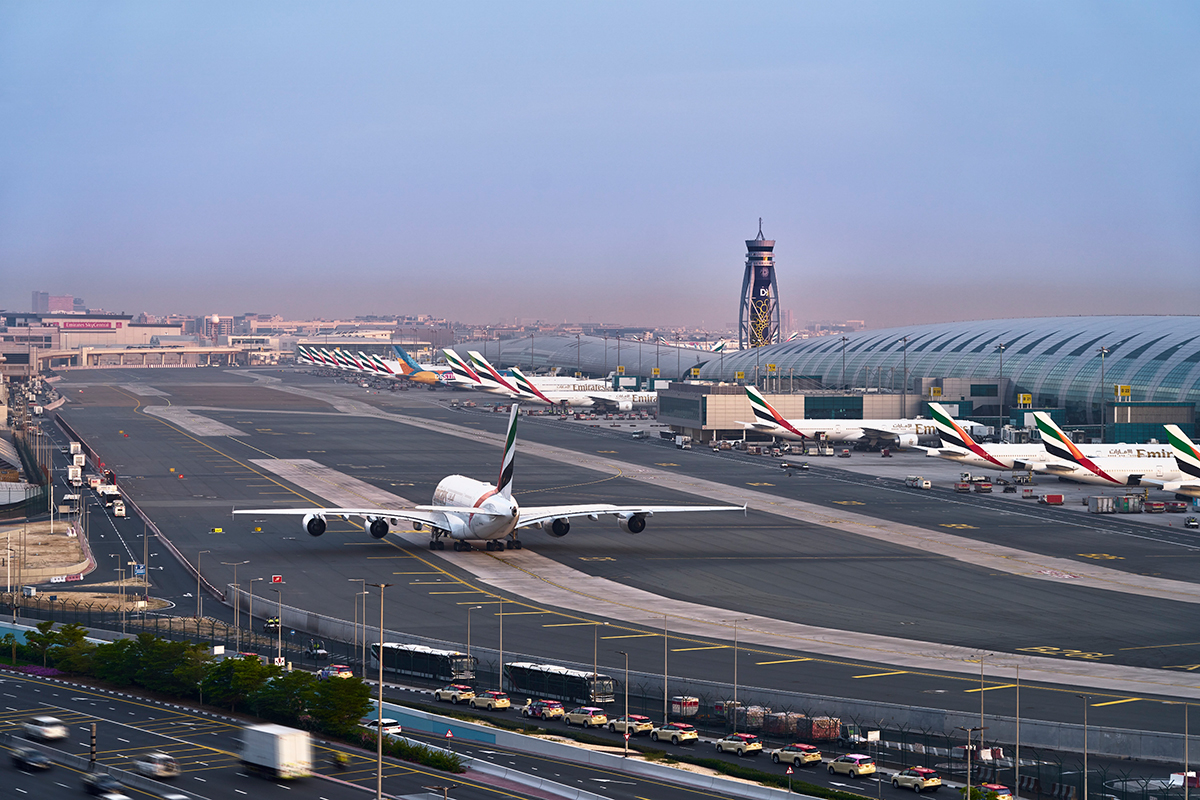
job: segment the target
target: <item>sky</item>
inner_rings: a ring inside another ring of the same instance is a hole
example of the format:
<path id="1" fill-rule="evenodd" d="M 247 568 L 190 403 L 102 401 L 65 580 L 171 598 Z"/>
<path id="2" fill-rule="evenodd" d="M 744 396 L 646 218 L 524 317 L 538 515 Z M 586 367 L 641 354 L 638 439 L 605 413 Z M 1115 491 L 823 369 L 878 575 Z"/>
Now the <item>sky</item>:
<path id="1" fill-rule="evenodd" d="M 736 320 L 746 245 L 759 229 L 775 241 L 781 305 L 802 320 L 865 319 L 870 327 L 1006 316 L 1198 313 L 1200 285 L 1200 5 L 1187 2 L 568 2 L 8 2 L 0 3 L 0 308 L 29 311 L 32 291 L 79 295 L 93 308 L 130 313 L 277 313 L 291 319 L 425 313 L 482 324 L 525 318 L 718 327 Z"/>

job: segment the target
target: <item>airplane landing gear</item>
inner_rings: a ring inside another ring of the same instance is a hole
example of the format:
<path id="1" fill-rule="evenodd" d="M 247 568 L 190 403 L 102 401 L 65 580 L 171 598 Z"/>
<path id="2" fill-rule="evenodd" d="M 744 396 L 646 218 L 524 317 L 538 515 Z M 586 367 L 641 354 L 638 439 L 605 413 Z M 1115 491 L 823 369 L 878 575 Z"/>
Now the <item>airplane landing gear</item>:
<path id="1" fill-rule="evenodd" d="M 472 551 L 472 545 L 469 543 L 456 540 L 453 544 L 453 548 L 456 552 L 467 551 Z"/>
<path id="2" fill-rule="evenodd" d="M 521 541 L 516 539 L 510 539 L 505 544 L 505 549 L 513 549 L 520 550 L 523 546 Z"/>
<path id="3" fill-rule="evenodd" d="M 444 550 L 445 542 L 438 540 L 431 540 L 429 544 L 429 550 Z"/>

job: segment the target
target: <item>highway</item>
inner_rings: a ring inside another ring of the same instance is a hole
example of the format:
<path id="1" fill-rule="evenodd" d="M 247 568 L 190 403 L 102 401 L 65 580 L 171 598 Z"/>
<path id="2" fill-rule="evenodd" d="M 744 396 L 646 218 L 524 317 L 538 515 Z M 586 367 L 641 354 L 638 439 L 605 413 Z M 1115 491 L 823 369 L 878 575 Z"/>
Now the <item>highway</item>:
<path id="1" fill-rule="evenodd" d="M 280 478 L 268 466 L 273 459 L 308 459 L 413 502 L 427 502 L 438 479 L 455 471 L 487 479 L 498 469 L 498 447 L 377 418 L 340 414 L 329 404 L 344 396 L 408 416 L 496 434 L 502 416 L 449 409 L 436 403 L 445 393 L 376 394 L 311 376 L 271 373 L 316 395 L 284 394 L 225 371 L 104 371 L 79 372 L 60 385 L 72 399 L 62 415 L 115 466 L 129 492 L 186 554 L 204 550 L 203 571 L 215 584 L 233 580 L 221 561 L 250 560 L 241 576 L 284 575 L 284 601 L 353 619 L 354 578 L 391 577 L 387 615 L 412 633 L 463 643 L 468 604 L 497 601 L 469 572 L 395 537 L 377 543 L 355 525 L 338 521 L 322 539 L 311 539 L 295 523 L 267 522 L 260 534 L 227 516 L 231 506 L 317 504 L 321 499 Z M 1184 668 L 1200 660 L 1200 645 L 1180 635 L 1196 607 L 1167 599 L 1103 591 L 990 571 L 947 557 L 752 510 L 748 517 L 656 517 L 641 536 L 631 537 L 601 523 L 580 523 L 562 540 L 524 532 L 527 549 L 570 568 L 663 596 L 831 628 L 975 648 L 1161 669 Z M 598 429 L 530 418 L 521 421 L 520 438 L 826 507 L 948 532 L 967 541 L 1001 540 L 1008 546 L 1084 563 L 1083 553 L 1113 555 L 1104 566 L 1188 582 L 1196 545 L 1171 532 L 1119 520 L 1121 530 L 1098 531 L 1062 509 L 1006 506 L 996 499 L 903 491 L 898 484 L 823 465 L 787 480 L 765 462 L 740 455 L 680 450 Z M 742 685 L 767 687 L 965 710 L 978 709 L 977 677 L 885 668 L 886 660 L 813 658 L 800 650 L 746 647 L 738 658 Z M 593 636 L 594 618 L 509 596 L 524 609 L 505 614 L 507 650 L 590 663 L 595 638 L 610 650 L 600 661 L 613 670 L 616 649 L 627 649 L 644 673 L 662 667 L 662 632 L 640 627 L 611 632 L 618 640 Z M 629 501 L 706 502 L 699 498 L 625 477 L 617 468 L 607 474 L 520 452 L 516 480 L 521 503 Z M 727 633 L 714 629 L 712 639 L 671 636 L 671 673 L 729 681 L 733 674 Z M 1176 714 L 1144 699 L 1095 710 L 1105 725 L 1179 730 Z M 1056 687 L 1039 699 L 1030 689 L 1021 710 L 1048 720 L 1079 721 L 1081 707 Z M 234 430 L 237 435 L 199 436 L 180 424 L 144 413 L 146 406 L 170 404 Z M 160 591 L 181 604 L 193 601 L 194 583 L 162 573 Z M 988 709 L 1011 714 L 1010 691 L 988 691 Z M 495 647 L 495 629 L 476 614 L 476 643 Z"/>

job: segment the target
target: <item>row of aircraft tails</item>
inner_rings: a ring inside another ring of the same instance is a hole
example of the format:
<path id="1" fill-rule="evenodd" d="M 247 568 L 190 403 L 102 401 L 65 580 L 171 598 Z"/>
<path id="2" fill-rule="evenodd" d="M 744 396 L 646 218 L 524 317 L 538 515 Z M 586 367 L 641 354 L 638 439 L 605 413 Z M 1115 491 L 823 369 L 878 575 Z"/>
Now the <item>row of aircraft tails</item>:
<path id="1" fill-rule="evenodd" d="M 408 523 L 416 531 L 429 529 L 431 550 L 444 550 L 448 538 L 456 551 L 473 550 L 472 541 L 483 541 L 487 550 L 523 549 L 518 534 L 522 529 L 538 529 L 555 538 L 565 536 L 571 529 L 573 520 L 584 518 L 598 520 L 603 516 L 614 518 L 620 530 L 634 535 L 645 530 L 648 518 L 656 514 L 688 512 L 746 511 L 746 506 L 683 506 L 647 504 L 620 505 L 599 503 L 530 507 L 521 507 L 513 494 L 514 464 L 519 404 L 513 402 L 508 423 L 499 477 L 494 484 L 461 475 L 451 475 L 442 479 L 435 488 L 431 504 L 404 508 L 331 508 L 317 507 L 282 509 L 235 510 L 233 514 L 257 517 L 279 515 L 300 517 L 303 529 L 313 537 L 324 535 L 330 518 L 362 518 L 370 535 L 380 540 L 401 523 Z"/>
<path id="2" fill-rule="evenodd" d="M 1065 478 L 1075 482 L 1113 486 L 1150 486 L 1182 496 L 1200 497 L 1200 450 L 1177 425 L 1167 424 L 1168 445 L 1074 444 L 1046 412 L 1034 412 L 1042 442 L 985 444 L 976 441 L 939 403 L 929 403 L 933 420 L 821 420 L 784 418 L 755 387 L 745 387 L 756 420 L 742 423 L 745 429 L 793 440 L 804 440 L 823 435 L 827 441 L 917 447 L 931 439 L 941 446 L 923 447 L 927 454 L 977 468 L 1001 470 L 1021 470 Z"/>

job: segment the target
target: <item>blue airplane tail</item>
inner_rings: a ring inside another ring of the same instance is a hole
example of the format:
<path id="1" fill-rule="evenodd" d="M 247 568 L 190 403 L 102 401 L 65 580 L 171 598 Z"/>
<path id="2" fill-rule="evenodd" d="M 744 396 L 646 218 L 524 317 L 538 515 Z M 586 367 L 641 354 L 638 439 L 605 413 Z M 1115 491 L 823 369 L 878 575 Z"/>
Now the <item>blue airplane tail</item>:
<path id="1" fill-rule="evenodd" d="M 415 372 L 423 371 L 419 365 L 403 348 L 398 345 L 393 344 L 392 347 L 397 357 Z"/>

